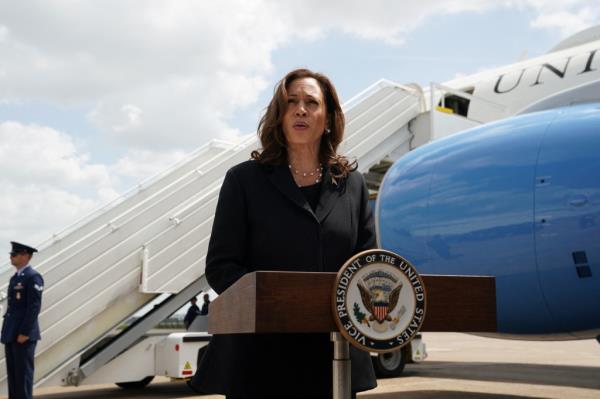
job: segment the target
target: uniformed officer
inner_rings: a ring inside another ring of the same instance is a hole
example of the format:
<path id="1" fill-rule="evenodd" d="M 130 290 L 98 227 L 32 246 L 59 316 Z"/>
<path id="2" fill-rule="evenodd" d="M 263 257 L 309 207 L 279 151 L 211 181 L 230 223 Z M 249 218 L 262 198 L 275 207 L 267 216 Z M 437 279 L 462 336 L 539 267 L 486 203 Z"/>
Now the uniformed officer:
<path id="1" fill-rule="evenodd" d="M 30 261 L 36 249 L 26 245 L 11 241 L 12 247 L 10 254 L 11 263 L 17 270 L 10 280 L 8 288 L 8 304 L 3 323 L 0 340 L 5 346 L 9 399 L 32 399 L 34 364 L 34 354 L 37 341 L 41 338 L 38 321 L 44 284 L 42 276 L 31 267 Z"/>

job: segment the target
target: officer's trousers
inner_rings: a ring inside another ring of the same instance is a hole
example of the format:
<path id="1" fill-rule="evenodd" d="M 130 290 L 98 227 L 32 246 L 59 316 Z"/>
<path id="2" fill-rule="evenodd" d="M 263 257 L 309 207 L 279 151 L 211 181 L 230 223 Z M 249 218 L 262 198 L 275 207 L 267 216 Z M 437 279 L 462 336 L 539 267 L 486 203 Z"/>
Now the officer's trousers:
<path id="1" fill-rule="evenodd" d="M 9 399 L 32 399 L 33 380 L 34 370 L 34 354 L 37 341 L 28 341 L 22 344 L 15 342 L 5 344 L 6 365 L 7 369 L 7 376 Z"/>

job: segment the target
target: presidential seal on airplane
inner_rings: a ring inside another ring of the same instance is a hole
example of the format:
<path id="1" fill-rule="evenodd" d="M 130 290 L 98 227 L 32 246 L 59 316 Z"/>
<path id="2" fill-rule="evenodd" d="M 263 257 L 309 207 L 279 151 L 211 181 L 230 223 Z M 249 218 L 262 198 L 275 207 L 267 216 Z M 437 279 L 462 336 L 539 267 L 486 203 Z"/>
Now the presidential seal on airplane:
<path id="1" fill-rule="evenodd" d="M 375 249 L 362 252 L 348 260 L 339 271 L 334 285 L 333 308 L 334 318 L 343 336 L 352 344 L 364 350 L 375 352 L 390 352 L 396 350 L 409 343 L 419 331 L 425 318 L 426 304 L 426 293 L 422 278 L 411 263 L 395 253 L 385 250 Z"/>

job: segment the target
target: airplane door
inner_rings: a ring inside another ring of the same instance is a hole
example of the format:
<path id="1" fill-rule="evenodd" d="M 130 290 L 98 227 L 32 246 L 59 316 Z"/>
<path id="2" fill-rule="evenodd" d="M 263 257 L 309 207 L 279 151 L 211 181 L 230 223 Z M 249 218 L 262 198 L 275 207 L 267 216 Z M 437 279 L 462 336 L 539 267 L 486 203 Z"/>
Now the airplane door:
<path id="1" fill-rule="evenodd" d="M 597 325 L 600 316 L 600 107 L 587 115 L 578 114 L 576 118 L 568 118 L 569 110 L 550 125 L 541 146 L 536 172 L 535 190 L 535 243 L 538 274 L 548 308 L 560 329 L 565 332 L 590 329 Z"/>

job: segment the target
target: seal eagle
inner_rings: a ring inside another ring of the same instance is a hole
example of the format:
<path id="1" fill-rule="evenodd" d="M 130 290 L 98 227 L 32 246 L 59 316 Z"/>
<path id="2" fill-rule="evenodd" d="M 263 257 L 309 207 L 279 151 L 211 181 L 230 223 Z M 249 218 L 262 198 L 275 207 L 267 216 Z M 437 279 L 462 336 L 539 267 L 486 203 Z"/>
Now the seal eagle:
<path id="1" fill-rule="evenodd" d="M 374 287 L 370 290 L 359 282 L 357 285 L 359 289 L 363 305 L 371 315 L 370 315 L 368 320 L 371 321 L 375 320 L 381 325 L 385 320 L 390 321 L 393 320 L 389 314 L 396 306 L 398 302 L 400 292 L 402 287 L 402 283 L 400 283 L 386 295 L 386 292 L 380 288 Z"/>

